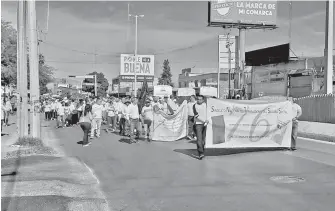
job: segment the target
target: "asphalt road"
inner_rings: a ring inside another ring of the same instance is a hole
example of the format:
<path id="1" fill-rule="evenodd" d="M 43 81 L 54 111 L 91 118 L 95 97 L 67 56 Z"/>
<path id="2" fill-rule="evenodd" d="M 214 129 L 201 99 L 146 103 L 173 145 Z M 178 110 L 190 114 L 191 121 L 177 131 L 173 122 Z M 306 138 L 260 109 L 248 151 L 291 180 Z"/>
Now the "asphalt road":
<path id="1" fill-rule="evenodd" d="M 55 130 L 61 146 L 67 155 L 77 157 L 90 167 L 99 180 L 101 188 L 106 196 L 111 210 L 172 211 L 216 211 L 220 210 L 239 211 L 249 210 L 266 211 L 334 211 L 335 203 L 335 145 L 316 143 L 300 139 L 298 143 L 298 150 L 294 152 L 283 151 L 251 152 L 224 150 L 212 152 L 202 162 L 191 157 L 196 145 L 187 141 L 180 141 L 171 143 L 157 142 L 148 143 L 143 140 L 136 144 L 129 144 L 118 135 L 102 132 L 101 139 L 94 139 L 92 145 L 84 148 L 76 143 L 82 139 L 82 130 L 78 127 Z M 297 178 L 289 178 L 283 181 L 274 181 L 276 176 L 292 176 Z"/>

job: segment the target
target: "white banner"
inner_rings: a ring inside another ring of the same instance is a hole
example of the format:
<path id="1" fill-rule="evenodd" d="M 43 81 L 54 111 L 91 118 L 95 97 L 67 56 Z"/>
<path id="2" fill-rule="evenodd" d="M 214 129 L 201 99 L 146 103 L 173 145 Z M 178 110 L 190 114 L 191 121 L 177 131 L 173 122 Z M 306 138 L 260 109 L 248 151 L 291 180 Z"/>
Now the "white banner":
<path id="1" fill-rule="evenodd" d="M 187 123 L 188 118 L 187 109 L 187 101 L 184 101 L 182 104 L 176 111 L 173 115 L 168 115 L 156 108 L 153 109 L 157 111 L 155 113 L 154 111 L 153 130 L 153 135 L 152 139 L 156 141 L 163 141 L 167 142 L 179 140 L 180 139 L 186 137 L 188 124 Z"/>
<path id="2" fill-rule="evenodd" d="M 166 95 L 170 96 L 171 94 L 172 96 L 172 87 L 167 85 L 156 85 L 158 86 L 154 86 L 154 96 L 162 97 Z"/>
<path id="3" fill-rule="evenodd" d="M 216 97 L 217 95 L 217 88 L 213 87 L 201 87 L 200 90 L 200 95 L 207 96 Z"/>
<path id="4" fill-rule="evenodd" d="M 206 148 L 250 148 L 255 147 L 259 148 L 263 147 L 274 148 L 287 148 L 291 146 L 292 117 L 293 117 L 292 104 L 288 101 L 274 102 L 269 103 L 262 101 L 238 101 L 211 99 L 211 98 L 207 100 L 207 118 L 209 122 L 207 127 L 206 142 Z"/>
<path id="5" fill-rule="evenodd" d="M 134 54 L 121 54 L 121 63 L 120 67 L 121 67 L 120 71 L 120 75 L 135 75 L 134 71 L 136 68 L 136 74 L 139 76 L 154 76 L 154 55 L 137 55 L 137 56 L 136 60 Z"/>
<path id="6" fill-rule="evenodd" d="M 191 88 L 178 88 L 178 92 L 177 95 L 180 96 L 190 96 L 195 95 L 195 89 Z"/>

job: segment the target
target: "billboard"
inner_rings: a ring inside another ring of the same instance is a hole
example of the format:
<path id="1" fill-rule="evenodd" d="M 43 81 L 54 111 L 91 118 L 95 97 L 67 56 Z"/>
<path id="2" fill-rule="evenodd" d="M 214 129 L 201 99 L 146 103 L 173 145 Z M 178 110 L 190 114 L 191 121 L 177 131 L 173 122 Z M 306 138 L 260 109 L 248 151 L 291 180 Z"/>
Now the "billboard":
<path id="1" fill-rule="evenodd" d="M 224 68 L 228 69 L 229 67 L 229 52 L 227 46 L 228 41 L 230 44 L 231 60 L 231 67 L 232 69 L 235 68 L 236 56 L 236 47 L 235 36 L 229 35 L 219 35 L 219 67 L 221 72 L 225 72 L 224 71 L 220 69 Z"/>
<path id="2" fill-rule="evenodd" d="M 266 48 L 256 50 L 247 52 L 245 53 L 245 57 L 246 65 L 249 66 L 260 66 L 270 64 L 275 64 L 284 62 L 288 62 L 290 58 L 290 44 L 288 43 L 284 44 Z"/>
<path id="3" fill-rule="evenodd" d="M 154 76 L 154 55 L 137 55 L 136 61 L 134 54 L 121 54 L 120 76 L 134 76 L 136 70 L 137 77 L 138 76 Z"/>
<path id="4" fill-rule="evenodd" d="M 225 0 L 218 0 L 214 1 L 210 1 L 208 5 L 209 12 L 208 17 L 209 26 L 212 26 L 226 24 L 232 24 L 253 25 L 274 26 L 276 25 L 277 9 L 277 1 L 272 0 L 268 1 L 247 1 Z"/>
<path id="5" fill-rule="evenodd" d="M 154 78 L 154 76 L 138 75 L 136 75 L 136 78 L 138 82 L 144 82 L 145 78 L 147 81 L 148 82 L 153 82 Z M 120 75 L 120 81 L 123 82 L 133 82 L 135 77 L 134 75 Z"/>

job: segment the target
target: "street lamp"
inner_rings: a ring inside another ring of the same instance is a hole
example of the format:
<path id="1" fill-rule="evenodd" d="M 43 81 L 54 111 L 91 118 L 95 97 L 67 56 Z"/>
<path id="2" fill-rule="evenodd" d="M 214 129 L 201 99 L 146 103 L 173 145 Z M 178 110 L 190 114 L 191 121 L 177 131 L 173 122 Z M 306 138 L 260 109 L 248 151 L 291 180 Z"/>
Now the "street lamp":
<path id="1" fill-rule="evenodd" d="M 135 19 L 135 50 L 134 54 L 135 58 L 135 61 L 134 66 L 135 64 L 134 71 L 134 85 L 135 92 L 134 94 L 136 98 L 137 95 L 137 77 L 136 73 L 137 61 L 137 47 L 138 43 L 137 45 L 138 39 L 138 19 L 139 17 L 142 18 L 145 16 L 143 15 L 135 15 L 129 14 L 129 17 L 134 17 Z"/>

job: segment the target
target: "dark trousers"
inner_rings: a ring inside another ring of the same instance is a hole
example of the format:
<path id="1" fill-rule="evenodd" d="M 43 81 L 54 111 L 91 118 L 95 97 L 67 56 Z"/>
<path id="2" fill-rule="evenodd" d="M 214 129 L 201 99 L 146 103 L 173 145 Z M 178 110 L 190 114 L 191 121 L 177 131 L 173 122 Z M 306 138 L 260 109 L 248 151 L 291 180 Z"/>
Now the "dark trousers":
<path id="1" fill-rule="evenodd" d="M 86 144 L 88 144 L 88 138 L 91 126 L 91 123 L 87 122 L 82 122 L 81 121 L 80 126 L 82 129 L 84 133 L 83 142 L 84 146 Z"/>
<path id="2" fill-rule="evenodd" d="M 296 148 L 296 145 L 298 133 L 298 121 L 292 121 L 292 127 L 291 142 L 291 148 Z"/>
<path id="3" fill-rule="evenodd" d="M 46 120 L 50 120 L 52 115 L 52 112 L 48 111 L 46 112 L 45 113 L 45 118 Z"/>
<path id="4" fill-rule="evenodd" d="M 125 118 L 121 118 L 120 121 L 119 125 L 120 131 L 121 136 L 123 134 L 125 134 L 125 129 L 126 119 Z"/>
<path id="5" fill-rule="evenodd" d="M 204 154 L 205 148 L 206 133 L 206 129 L 207 127 L 202 124 L 195 124 L 195 128 L 197 139 L 197 148 L 199 155 L 199 156 Z"/>
<path id="6" fill-rule="evenodd" d="M 72 113 L 72 124 L 77 124 L 79 120 L 79 114 L 78 113 L 74 113 L 73 115 Z"/>
<path id="7" fill-rule="evenodd" d="M 193 138 L 194 136 L 194 129 L 195 131 L 194 126 L 194 117 L 192 116 L 188 116 L 188 135 Z"/>

